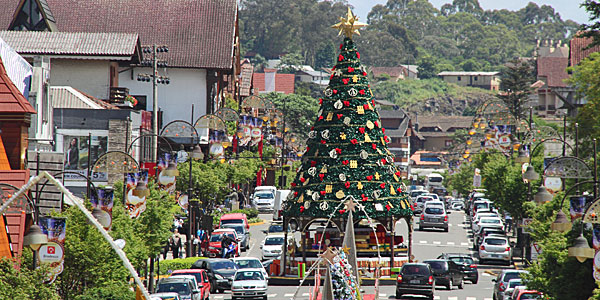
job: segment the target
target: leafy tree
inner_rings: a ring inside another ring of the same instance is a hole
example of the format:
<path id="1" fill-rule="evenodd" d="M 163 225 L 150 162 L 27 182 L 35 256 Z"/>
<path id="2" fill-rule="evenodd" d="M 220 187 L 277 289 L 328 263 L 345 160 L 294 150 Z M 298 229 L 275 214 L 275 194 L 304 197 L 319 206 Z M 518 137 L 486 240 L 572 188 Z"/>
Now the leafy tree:
<path id="1" fill-rule="evenodd" d="M 424 79 L 434 78 L 437 77 L 438 71 L 436 67 L 437 61 L 433 56 L 425 56 L 419 61 L 418 66 L 419 78 Z"/>
<path id="2" fill-rule="evenodd" d="M 581 148 L 580 153 L 592 153 L 592 139 L 600 139 L 600 129 L 598 125 L 600 121 L 600 78 L 598 78 L 598 70 L 600 70 L 600 53 L 592 53 L 589 57 L 581 61 L 579 65 L 573 67 L 569 70 L 572 74 L 568 81 L 576 90 L 577 97 L 586 99 L 587 103 L 579 109 L 575 119 L 579 126 L 579 139 Z"/>
<path id="3" fill-rule="evenodd" d="M 281 73 L 292 73 L 292 74 L 296 72 L 298 67 L 302 65 L 303 65 L 304 59 L 301 54 L 297 52 L 292 52 L 294 53 L 289 53 L 281 57 L 281 61 L 278 67 Z"/>
<path id="4" fill-rule="evenodd" d="M 0 258 L 0 299 L 29 300 L 29 299 L 50 300 L 56 300 L 60 299 L 56 291 L 56 283 L 48 284 L 44 283 L 46 275 L 49 270 L 45 265 L 33 271 L 26 267 L 22 263 L 19 269 L 19 261 L 5 258 Z"/>
<path id="5" fill-rule="evenodd" d="M 474 168 L 473 164 L 463 163 L 457 171 L 449 176 L 445 176 L 444 187 L 445 185 L 450 192 L 456 190 L 459 194 L 464 196 L 468 195 L 473 188 L 473 184 Z"/>
<path id="6" fill-rule="evenodd" d="M 535 81 L 535 70 L 532 62 L 516 59 L 511 61 L 502 73 L 501 88 L 504 92 L 498 95 L 498 98 L 502 100 L 512 116 L 517 120 L 521 120 L 525 114 L 529 107 L 529 96 L 532 92 L 531 84 Z"/>
<path id="7" fill-rule="evenodd" d="M 292 94 L 287 95 L 279 93 L 270 93 L 262 96 L 272 101 L 281 112 L 285 114 L 286 125 L 290 130 L 289 132 L 296 136 L 299 140 L 306 140 L 311 121 L 315 119 L 318 109 L 318 101 L 311 97 Z"/>

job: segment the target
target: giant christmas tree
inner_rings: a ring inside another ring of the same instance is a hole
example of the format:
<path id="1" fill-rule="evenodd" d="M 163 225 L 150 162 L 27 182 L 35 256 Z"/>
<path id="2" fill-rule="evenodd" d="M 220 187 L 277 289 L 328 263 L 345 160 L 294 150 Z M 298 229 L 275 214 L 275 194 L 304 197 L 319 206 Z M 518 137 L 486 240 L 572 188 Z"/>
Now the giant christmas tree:
<path id="1" fill-rule="evenodd" d="M 365 68 L 360 63 L 360 54 L 357 50 L 352 39 L 352 34 L 358 34 L 358 28 L 367 25 L 359 22 L 349 9 L 348 16 L 332 27 L 339 29 L 345 35 L 336 64 L 332 71 L 329 84 L 319 102 L 321 106 L 318 117 L 310 131 L 306 151 L 303 156 L 302 164 L 292 185 L 292 193 L 286 202 L 284 215 L 290 217 L 333 217 L 343 217 L 346 213 L 342 204 L 349 195 L 360 202 L 370 218 L 399 217 L 411 216 L 412 212 L 406 191 L 403 190 L 399 171 L 394 164 L 393 156 L 387 148 L 389 142 L 375 106 L 375 100 L 371 91 Z M 356 212 L 355 217 L 364 218 L 365 214 Z"/>

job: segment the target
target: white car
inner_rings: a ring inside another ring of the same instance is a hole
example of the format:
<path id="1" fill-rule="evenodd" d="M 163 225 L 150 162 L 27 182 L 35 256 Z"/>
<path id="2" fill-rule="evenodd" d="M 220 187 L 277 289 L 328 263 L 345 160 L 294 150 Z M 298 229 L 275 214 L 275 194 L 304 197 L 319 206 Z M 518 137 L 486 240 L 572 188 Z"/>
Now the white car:
<path id="1" fill-rule="evenodd" d="M 273 235 L 269 235 L 265 237 L 260 246 L 262 253 L 262 260 L 272 259 L 278 257 L 282 254 L 283 250 L 283 246 L 285 238 L 283 234 L 275 234 Z"/>
<path id="2" fill-rule="evenodd" d="M 251 299 L 260 298 L 267 300 L 267 296 L 268 282 L 260 269 L 241 269 L 236 271 L 235 276 L 234 274 L 231 290 L 231 300 L 244 299 Z"/>
<path id="3" fill-rule="evenodd" d="M 473 229 L 473 225 L 477 223 L 481 217 L 499 217 L 499 215 L 495 213 L 486 211 L 484 212 L 479 212 L 472 218 L 471 222 L 471 226 Z"/>
<path id="4" fill-rule="evenodd" d="M 438 201 L 440 200 L 438 195 L 434 193 L 427 193 L 425 194 L 421 194 L 424 196 L 429 196 L 433 198 L 434 200 L 438 200 Z"/>
<path id="5" fill-rule="evenodd" d="M 265 268 L 259 259 L 254 257 L 238 257 L 230 259 L 238 266 L 240 270 L 243 269 L 258 269 L 262 270 L 264 278 L 270 279 L 269 278 L 268 274 Z"/>
<path id="6" fill-rule="evenodd" d="M 520 286 L 524 286 L 524 285 L 521 278 L 517 278 L 515 279 L 510 279 L 507 284 L 504 292 L 503 299 L 501 300 L 511 300 L 511 299 L 514 289 Z"/>
<path id="7" fill-rule="evenodd" d="M 512 250 L 509 243 L 508 239 L 504 237 L 496 236 L 489 236 L 484 238 L 479 248 L 479 261 L 482 265 L 484 261 L 488 261 L 492 260 L 506 262 L 509 266 L 512 262 Z"/>
<path id="8" fill-rule="evenodd" d="M 257 210 L 262 211 L 273 211 L 275 203 L 275 195 L 273 192 L 269 191 L 258 191 L 254 193 L 253 203 L 257 209 Z"/>
<path id="9" fill-rule="evenodd" d="M 484 226 L 487 227 L 493 227 L 504 228 L 504 225 L 501 218 L 497 217 L 481 217 L 478 222 L 473 224 L 473 232 L 478 232 L 480 227 Z"/>
<path id="10" fill-rule="evenodd" d="M 181 300 L 178 293 L 172 292 L 166 292 L 164 293 L 155 293 L 150 295 L 150 300 Z"/>

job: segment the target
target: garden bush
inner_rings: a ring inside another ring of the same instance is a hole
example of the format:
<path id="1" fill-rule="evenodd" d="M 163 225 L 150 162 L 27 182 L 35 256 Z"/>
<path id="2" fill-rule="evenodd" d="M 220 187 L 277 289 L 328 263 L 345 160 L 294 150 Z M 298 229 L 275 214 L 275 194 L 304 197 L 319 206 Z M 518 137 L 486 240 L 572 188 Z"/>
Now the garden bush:
<path id="1" fill-rule="evenodd" d="M 160 266 L 159 275 L 166 275 L 170 274 L 170 271 L 182 269 L 190 269 L 193 263 L 195 262 L 202 257 L 191 257 L 187 258 L 182 258 L 167 260 L 160 261 Z"/>

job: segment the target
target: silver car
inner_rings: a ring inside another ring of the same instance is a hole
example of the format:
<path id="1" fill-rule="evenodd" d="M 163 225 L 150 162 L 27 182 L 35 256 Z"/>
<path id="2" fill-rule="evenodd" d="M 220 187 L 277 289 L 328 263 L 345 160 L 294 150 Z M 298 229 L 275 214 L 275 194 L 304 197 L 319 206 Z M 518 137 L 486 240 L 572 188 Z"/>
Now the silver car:
<path id="1" fill-rule="evenodd" d="M 518 278 L 514 279 L 510 279 L 507 284 L 507 286 L 504 292 L 504 294 L 502 300 L 510 300 L 514 291 L 516 287 L 524 285 L 521 278 Z"/>
<path id="2" fill-rule="evenodd" d="M 426 228 L 442 228 L 446 232 L 448 232 L 448 216 L 443 206 L 431 206 L 427 205 L 423 211 L 420 217 L 419 224 L 419 230 L 422 230 Z"/>
<path id="3" fill-rule="evenodd" d="M 268 283 L 266 279 L 263 275 L 263 270 L 256 268 L 250 269 L 241 269 L 237 271 L 233 277 L 232 287 L 231 289 L 232 293 L 231 300 L 244 299 L 252 299 L 259 298 L 267 300 L 267 295 Z"/>
<path id="4" fill-rule="evenodd" d="M 492 261 L 492 260 L 504 262 L 509 266 L 512 262 L 512 250 L 509 243 L 508 239 L 504 237 L 498 236 L 489 236 L 484 238 L 479 248 L 479 261 L 481 265 L 485 261 Z"/>

